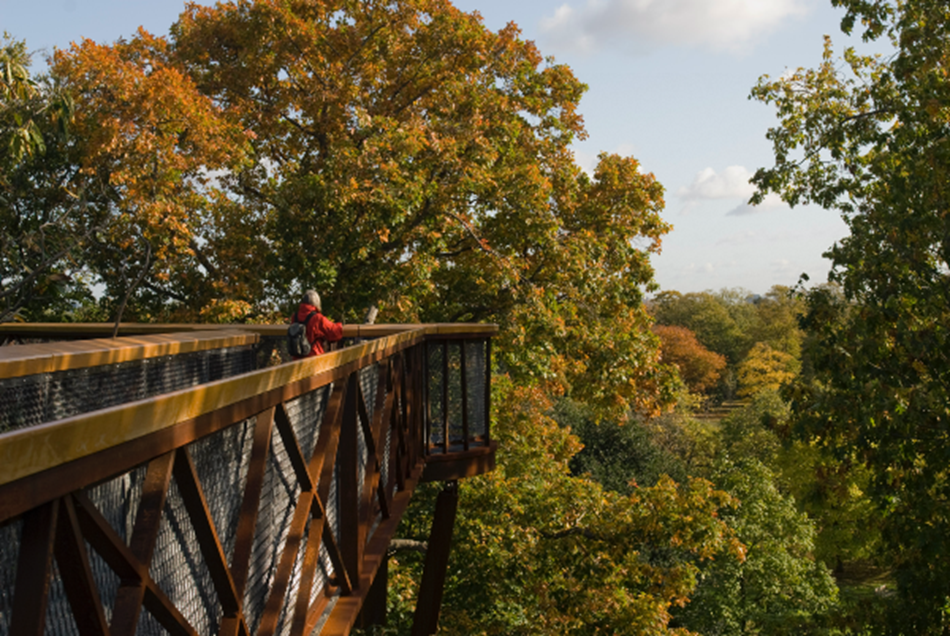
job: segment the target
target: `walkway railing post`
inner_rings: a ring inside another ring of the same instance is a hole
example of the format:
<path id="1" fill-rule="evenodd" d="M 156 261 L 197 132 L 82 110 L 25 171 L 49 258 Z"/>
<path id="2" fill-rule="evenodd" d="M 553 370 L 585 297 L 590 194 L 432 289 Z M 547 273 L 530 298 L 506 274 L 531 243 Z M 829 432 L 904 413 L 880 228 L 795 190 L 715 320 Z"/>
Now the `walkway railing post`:
<path id="1" fill-rule="evenodd" d="M 359 464 L 357 456 L 359 451 L 357 427 L 359 426 L 357 400 L 362 399 L 357 373 L 351 373 L 348 378 L 338 452 L 339 478 L 339 508 L 340 528 L 345 528 L 340 537 L 340 545 L 345 569 L 350 574 L 353 587 L 358 587 L 359 581 L 358 573 L 362 562 L 362 548 L 365 538 L 359 507 Z"/>

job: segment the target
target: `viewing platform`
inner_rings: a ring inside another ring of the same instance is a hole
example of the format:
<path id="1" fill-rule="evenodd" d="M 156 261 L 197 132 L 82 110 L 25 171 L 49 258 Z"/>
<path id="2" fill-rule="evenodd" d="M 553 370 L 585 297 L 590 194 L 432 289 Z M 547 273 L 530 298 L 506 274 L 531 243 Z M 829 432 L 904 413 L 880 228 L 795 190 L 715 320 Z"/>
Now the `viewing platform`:
<path id="1" fill-rule="evenodd" d="M 0 634 L 216 634 L 273 635 L 347 634 L 353 627 L 384 623 L 386 607 L 386 552 L 417 484 L 428 481 L 445 482 L 436 503 L 412 634 L 435 634 L 457 501 L 457 480 L 493 470 L 496 446 L 490 435 L 492 324 L 346 325 L 343 346 L 317 357 L 288 362 L 285 325 L 183 325 L 121 324 L 118 338 L 111 339 L 113 324 L 0 324 L 0 350 Z"/>

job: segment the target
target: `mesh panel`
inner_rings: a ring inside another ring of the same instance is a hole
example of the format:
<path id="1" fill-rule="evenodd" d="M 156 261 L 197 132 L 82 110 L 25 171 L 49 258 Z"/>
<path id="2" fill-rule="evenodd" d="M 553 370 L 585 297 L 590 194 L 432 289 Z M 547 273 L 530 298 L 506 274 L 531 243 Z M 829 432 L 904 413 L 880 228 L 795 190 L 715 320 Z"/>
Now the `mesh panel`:
<path id="1" fill-rule="evenodd" d="M 169 632 L 163 628 L 156 618 L 143 608 L 140 613 L 138 625 L 136 629 L 136 636 L 166 636 Z"/>
<path id="2" fill-rule="evenodd" d="M 303 540 L 298 547 L 294 565 L 276 630 L 274 633 L 280 636 L 288 636 L 292 627 L 296 602 L 299 589 L 302 570 L 307 541 Z M 305 539 L 308 535 L 309 527 L 312 520 L 308 518 L 304 534 Z"/>
<path id="3" fill-rule="evenodd" d="M 285 409 L 305 459 L 309 459 L 313 453 L 329 395 L 332 389 L 331 385 L 308 393 L 285 403 Z"/>
<path id="4" fill-rule="evenodd" d="M 384 433 L 383 450 L 381 462 L 381 468 L 380 483 L 384 485 L 384 486 L 389 483 L 390 466 L 390 455 L 392 451 L 392 429 L 388 422 L 386 422 L 384 428 Z"/>
<path id="5" fill-rule="evenodd" d="M 86 491 L 87 495 L 120 538 L 127 544 L 130 540 L 135 519 L 141 496 L 141 491 L 147 469 L 147 465 L 142 465 L 129 472 L 90 488 Z"/>
<path id="6" fill-rule="evenodd" d="M 190 445 L 189 449 L 216 529 L 225 555 L 231 555 L 233 551 L 245 484 L 250 461 L 256 417 L 232 426 L 214 435 L 198 440 Z"/>
<path id="7" fill-rule="evenodd" d="M 462 389 L 462 373 L 465 372 L 467 418 L 470 438 L 485 435 L 487 430 L 487 414 L 484 409 L 487 395 L 486 376 L 487 354 L 487 340 L 454 342 L 429 342 L 427 352 L 427 389 L 426 394 L 429 425 L 429 446 L 441 446 L 443 442 L 443 421 L 448 420 L 450 445 L 459 445 L 464 441 Z M 465 369 L 463 370 L 461 356 L 463 345 L 465 349 Z"/>
<path id="8" fill-rule="evenodd" d="M 11 430 L 44 422 L 45 414 L 45 406 L 48 401 L 49 379 L 49 374 L 14 378 L 0 380 L 0 433 Z"/>
<path id="9" fill-rule="evenodd" d="M 203 351 L 23 377 L 0 379 L 0 433 L 117 405 L 249 372 L 256 368 L 256 349 L 251 346 Z"/>
<path id="10" fill-rule="evenodd" d="M 485 409 L 486 387 L 485 383 L 486 373 L 486 355 L 487 343 L 483 341 L 468 341 L 464 343 L 466 359 L 466 381 L 468 396 L 467 400 L 469 435 L 474 436 L 483 436 L 486 432 L 486 419 Z"/>
<path id="11" fill-rule="evenodd" d="M 113 610 L 120 582 L 119 576 L 115 574 L 98 553 L 87 543 L 86 550 L 90 560 L 90 567 L 94 581 L 98 590 L 103 607 L 106 620 L 111 624 Z"/>
<path id="12" fill-rule="evenodd" d="M 142 465 L 127 473 L 87 489 L 86 494 L 112 528 L 127 546 L 130 541 L 135 518 L 141 497 L 141 491 L 146 472 L 146 466 Z M 87 553 L 89 557 L 91 572 L 102 602 L 106 619 L 110 622 L 120 582 L 119 578 L 96 551 L 87 543 Z M 164 633 L 159 627 L 159 631 L 138 631 L 142 634 L 155 634 Z"/>
<path id="13" fill-rule="evenodd" d="M 369 421 L 365 423 L 367 428 L 372 430 L 372 424 L 375 417 L 376 400 L 380 374 L 382 367 L 381 363 L 377 363 L 360 370 L 360 381 L 366 407 L 366 411 Z M 369 451 L 362 426 L 358 426 L 358 493 L 363 491 L 365 481 L 366 469 L 370 461 Z"/>
<path id="14" fill-rule="evenodd" d="M 107 399 L 137 399 L 142 391 L 160 393 L 211 380 L 240 368 L 232 364 L 229 351 L 216 350 L 186 360 L 152 359 L 136 368 L 119 366 L 59 377 L 49 374 L 32 378 L 0 381 L 0 406 L 7 392 L 32 396 L 32 404 L 91 405 L 90 395 L 113 395 Z M 216 633 L 221 617 L 221 607 L 189 517 L 173 479 L 164 511 L 150 574 L 199 634 Z M 265 473 L 250 560 L 244 608 L 251 634 L 257 631 L 299 495 L 297 480 L 282 440 L 275 427 Z M 189 450 L 226 556 L 232 555 L 257 418 L 251 418 L 191 444 Z M 472 436 L 484 434 L 487 425 L 485 371 L 487 348 L 485 341 L 425 344 L 428 361 L 427 393 L 433 442 L 441 445 L 443 416 L 450 422 L 451 442 L 461 443 L 461 346 L 465 347 L 469 431 Z M 145 465 L 85 491 L 121 539 L 129 544 L 146 471 Z M 287 402 L 284 407 L 305 458 L 311 457 L 332 387 L 327 386 Z M 0 526 L 0 634 L 8 633 L 21 524 L 17 521 Z M 71 634 L 77 631 L 58 574 L 52 579 L 47 623 L 50 633 Z M 90 566 L 109 621 L 120 579 L 91 548 Z M 275 633 L 284 636 L 290 632 L 306 544 L 301 542 Z M 358 377 L 368 418 L 373 419 L 381 362 L 360 371 Z M 341 537 L 339 518 L 339 465 L 334 471 L 326 507 L 328 527 L 339 543 Z M 311 604 L 323 595 L 332 567 L 327 546 L 322 543 L 310 597 Z M 389 456 L 396 448 L 387 421 L 383 439 L 378 440 L 383 484 L 388 482 L 390 474 Z M 370 460 L 362 426 L 357 427 L 360 493 L 363 487 L 366 465 Z M 142 612 L 137 633 L 150 635 L 167 633 L 147 611 Z M 259 350 L 244 348 L 251 363 Z M 28 419 L 13 407 L 11 419 Z M 336 602 L 332 599 L 317 630 Z M 13 400 L 15 408 L 31 400 Z M 444 400 L 443 385 L 449 397 Z"/>
<path id="15" fill-rule="evenodd" d="M 341 538 L 339 518 L 339 480 L 340 466 L 336 462 L 326 504 L 327 522 L 331 529 L 338 546 Z"/>
<path id="16" fill-rule="evenodd" d="M 293 514 L 299 488 L 284 446 L 276 429 L 272 433 L 270 454 L 264 480 L 245 594 L 245 613 L 248 618 L 248 626 L 252 634 L 257 631 L 261 616 L 275 573 L 278 561 Z"/>
<path id="17" fill-rule="evenodd" d="M 443 391 L 443 347 L 441 342 L 428 343 L 428 419 L 430 423 L 429 438 L 430 445 L 441 445 L 444 439 L 442 425 L 444 418 Z"/>
<path id="18" fill-rule="evenodd" d="M 15 582 L 22 524 L 22 520 L 18 518 L 10 522 L 0 525 L 0 634 L 9 634 L 14 597 Z"/>
<path id="19" fill-rule="evenodd" d="M 176 483 L 173 478 L 165 505 L 150 569 L 151 576 L 197 632 L 201 634 L 210 634 L 217 631 L 222 612 L 209 570 L 201 552 L 194 530 Z M 148 628 L 147 619 L 139 624 L 139 630 Z"/>
<path id="20" fill-rule="evenodd" d="M 46 612 L 46 629 L 58 636 L 71 636 L 80 634 L 66 596 L 65 590 L 56 560 L 54 559 L 51 565 L 52 569 Z"/>
<path id="21" fill-rule="evenodd" d="M 449 425 L 449 440 L 450 444 L 460 443 L 464 437 L 462 422 L 461 362 L 461 347 L 459 343 L 450 342 L 448 346 L 448 402 L 447 406 Z"/>

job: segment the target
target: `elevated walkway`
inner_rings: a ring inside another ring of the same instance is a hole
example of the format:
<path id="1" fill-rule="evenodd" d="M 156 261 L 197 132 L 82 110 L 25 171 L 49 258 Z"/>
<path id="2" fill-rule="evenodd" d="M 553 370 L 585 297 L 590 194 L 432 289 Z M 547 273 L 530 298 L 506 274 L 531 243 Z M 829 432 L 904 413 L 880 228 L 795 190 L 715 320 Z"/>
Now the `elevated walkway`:
<path id="1" fill-rule="evenodd" d="M 446 482 L 436 507 L 413 634 L 435 633 L 457 497 L 456 480 L 492 470 L 495 450 L 489 427 L 491 338 L 497 328 L 487 325 L 390 325 L 346 327 L 343 336 L 356 342 L 319 357 L 281 364 L 285 326 L 123 325 L 118 339 L 103 339 L 111 325 L 0 325 L 0 337 L 28 342 L 0 348 L 0 634 L 347 634 L 355 624 L 367 625 L 385 620 L 385 553 L 416 486 L 425 480 Z"/>

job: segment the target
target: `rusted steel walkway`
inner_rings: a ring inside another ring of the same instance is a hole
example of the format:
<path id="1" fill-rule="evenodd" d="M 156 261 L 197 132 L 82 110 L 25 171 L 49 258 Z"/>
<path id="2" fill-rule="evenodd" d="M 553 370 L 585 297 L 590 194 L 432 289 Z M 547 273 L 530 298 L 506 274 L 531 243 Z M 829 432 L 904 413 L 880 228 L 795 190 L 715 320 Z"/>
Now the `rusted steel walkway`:
<path id="1" fill-rule="evenodd" d="M 270 366 L 278 355 L 286 326 L 124 325 L 119 340 L 97 340 L 111 325 L 0 325 L 0 337 L 73 341 L 15 345 L 0 349 L 0 634 L 60 634 L 347 634 L 355 624 L 367 625 L 385 620 L 385 553 L 418 482 L 446 482 L 436 506 L 413 633 L 430 635 L 436 629 L 457 497 L 456 480 L 492 470 L 495 450 L 489 428 L 492 325 L 349 326 L 343 335 L 358 342 L 316 358 Z"/>

